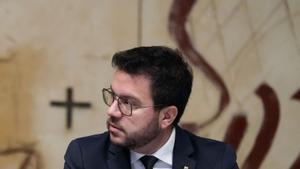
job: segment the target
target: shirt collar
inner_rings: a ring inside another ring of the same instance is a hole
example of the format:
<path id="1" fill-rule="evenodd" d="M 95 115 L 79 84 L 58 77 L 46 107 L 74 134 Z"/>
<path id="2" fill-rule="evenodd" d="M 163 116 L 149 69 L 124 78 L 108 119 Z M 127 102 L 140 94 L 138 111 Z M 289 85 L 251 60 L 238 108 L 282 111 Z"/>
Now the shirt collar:
<path id="1" fill-rule="evenodd" d="M 175 131 L 175 127 L 174 129 L 173 127 L 172 132 L 168 140 L 162 147 L 152 154 L 151 155 L 155 156 L 155 157 L 164 162 L 170 165 L 172 165 L 173 154 L 173 150 L 175 142 L 175 136 L 176 132 Z M 144 154 L 138 153 L 131 150 L 130 149 L 130 154 L 131 164 L 136 162 L 138 160 L 143 156 L 146 154 Z"/>

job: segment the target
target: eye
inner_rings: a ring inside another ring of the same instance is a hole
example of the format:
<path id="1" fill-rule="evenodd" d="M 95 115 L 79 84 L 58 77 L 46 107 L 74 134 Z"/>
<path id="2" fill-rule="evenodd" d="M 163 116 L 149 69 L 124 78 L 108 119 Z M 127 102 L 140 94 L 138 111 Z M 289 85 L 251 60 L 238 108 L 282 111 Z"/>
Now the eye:
<path id="1" fill-rule="evenodd" d="M 121 104 L 126 105 L 132 105 L 132 104 L 129 99 L 124 98 L 120 98 L 119 101 Z"/>

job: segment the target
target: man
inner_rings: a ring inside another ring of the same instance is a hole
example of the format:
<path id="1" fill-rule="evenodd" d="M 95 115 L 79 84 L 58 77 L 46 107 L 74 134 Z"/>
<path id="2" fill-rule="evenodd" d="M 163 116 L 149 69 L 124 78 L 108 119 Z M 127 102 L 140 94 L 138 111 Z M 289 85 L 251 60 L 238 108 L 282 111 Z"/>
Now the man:
<path id="1" fill-rule="evenodd" d="M 193 78 L 192 71 L 188 64 L 184 61 L 180 53 L 169 48 L 160 46 L 154 46 L 150 47 L 139 47 L 116 53 L 112 59 L 112 65 L 115 69 L 112 81 L 111 86 L 102 90 L 104 102 L 108 106 L 107 115 L 107 127 L 108 131 L 102 134 L 80 138 L 72 141 L 69 146 L 65 155 L 65 162 L 64 169 L 147 169 L 152 168 L 159 169 L 238 169 L 234 152 L 230 146 L 220 142 L 196 136 L 180 128 L 178 124 L 186 106 L 191 91 Z"/>

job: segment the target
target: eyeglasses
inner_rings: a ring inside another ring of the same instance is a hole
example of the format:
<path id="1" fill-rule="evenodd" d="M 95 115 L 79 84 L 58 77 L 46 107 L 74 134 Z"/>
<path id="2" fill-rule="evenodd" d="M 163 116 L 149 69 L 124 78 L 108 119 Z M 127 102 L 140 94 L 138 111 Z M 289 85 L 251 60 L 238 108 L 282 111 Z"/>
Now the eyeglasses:
<path id="1" fill-rule="evenodd" d="M 117 104 L 120 111 L 123 115 L 130 116 L 132 115 L 132 111 L 136 109 L 147 108 L 154 107 L 158 107 L 163 105 L 144 106 L 139 106 L 129 102 L 131 101 L 127 98 L 120 97 L 115 94 L 112 90 L 107 88 L 103 88 L 102 91 L 103 98 L 104 102 L 107 106 L 111 106 L 115 100 L 117 100 Z"/>

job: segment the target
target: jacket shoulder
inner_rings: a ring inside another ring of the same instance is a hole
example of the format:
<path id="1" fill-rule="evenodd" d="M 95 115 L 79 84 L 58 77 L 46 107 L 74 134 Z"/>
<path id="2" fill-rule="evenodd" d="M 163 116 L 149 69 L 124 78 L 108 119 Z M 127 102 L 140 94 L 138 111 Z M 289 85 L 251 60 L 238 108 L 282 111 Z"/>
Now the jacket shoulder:
<path id="1" fill-rule="evenodd" d="M 106 132 L 105 132 L 101 134 L 98 134 L 82 137 L 77 138 L 71 141 L 71 143 L 74 142 L 76 142 L 82 146 L 86 146 L 93 145 L 94 147 L 94 144 L 105 144 L 109 139 L 109 134 Z"/>
<path id="2" fill-rule="evenodd" d="M 178 133 L 181 137 L 185 135 L 185 137 L 189 138 L 194 148 L 198 148 L 205 149 L 212 151 L 221 152 L 218 150 L 222 149 L 228 145 L 229 147 L 229 145 L 221 141 L 216 140 L 199 136 L 192 133 L 184 129 L 182 129 L 180 128 Z"/>
<path id="3" fill-rule="evenodd" d="M 75 144 L 77 144 L 80 149 L 83 156 L 89 156 L 93 154 L 106 154 L 108 148 L 110 143 L 109 140 L 109 135 L 106 131 L 105 133 L 93 135 L 82 137 L 75 139 L 71 141 L 70 145 Z"/>
<path id="4" fill-rule="evenodd" d="M 188 132 L 188 134 L 192 143 L 193 143 L 195 149 L 196 148 L 204 148 L 212 151 L 221 152 L 218 150 L 225 148 L 223 147 L 227 146 L 227 144 L 221 141 L 216 140 L 199 136 L 196 135 L 192 133 Z"/>
<path id="5" fill-rule="evenodd" d="M 218 168 L 222 166 L 226 166 L 231 169 L 236 168 L 237 168 L 236 159 L 236 155 L 234 149 L 228 144 L 224 143 L 224 142 L 211 139 L 198 136 L 185 130 L 182 130 L 182 134 L 185 134 L 187 138 L 189 138 L 191 146 L 192 146 L 194 157 L 196 161 L 205 163 L 205 167 L 210 168 L 209 166 L 214 166 Z"/>
<path id="6" fill-rule="evenodd" d="M 71 141 L 69 145 L 65 154 L 65 160 L 64 169 L 69 169 L 94 168 L 91 166 L 94 166 L 105 165 L 105 161 L 107 158 L 107 151 L 110 143 L 109 140 L 109 136 L 107 132 L 105 132 L 105 133 L 78 138 Z"/>

